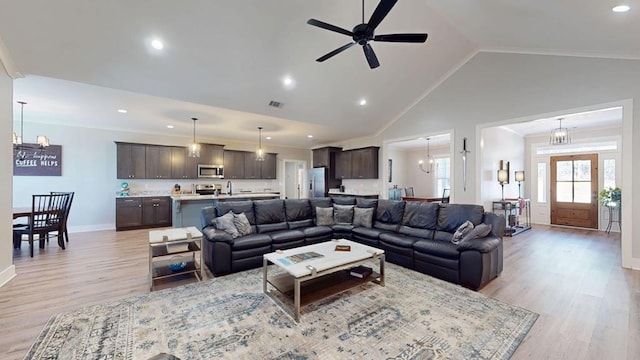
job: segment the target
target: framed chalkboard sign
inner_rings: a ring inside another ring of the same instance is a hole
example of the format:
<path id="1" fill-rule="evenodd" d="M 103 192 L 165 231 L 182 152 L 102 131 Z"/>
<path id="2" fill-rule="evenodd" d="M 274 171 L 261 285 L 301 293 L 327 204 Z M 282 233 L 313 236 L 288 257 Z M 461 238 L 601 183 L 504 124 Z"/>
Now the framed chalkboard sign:
<path id="1" fill-rule="evenodd" d="M 51 145 L 46 148 L 41 149 L 37 144 L 24 144 L 18 148 L 14 148 L 13 155 L 13 172 L 14 176 L 61 176 L 62 162 L 62 145 Z"/>

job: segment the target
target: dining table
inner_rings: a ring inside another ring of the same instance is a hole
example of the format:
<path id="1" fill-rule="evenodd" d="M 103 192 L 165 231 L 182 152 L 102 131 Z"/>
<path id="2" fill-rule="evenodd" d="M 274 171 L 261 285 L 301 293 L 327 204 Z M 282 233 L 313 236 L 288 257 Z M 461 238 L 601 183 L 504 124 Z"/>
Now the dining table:
<path id="1" fill-rule="evenodd" d="M 442 202 L 443 198 L 441 197 L 418 196 L 417 196 L 403 196 L 402 199 L 404 201 L 413 201 L 432 202 Z"/>

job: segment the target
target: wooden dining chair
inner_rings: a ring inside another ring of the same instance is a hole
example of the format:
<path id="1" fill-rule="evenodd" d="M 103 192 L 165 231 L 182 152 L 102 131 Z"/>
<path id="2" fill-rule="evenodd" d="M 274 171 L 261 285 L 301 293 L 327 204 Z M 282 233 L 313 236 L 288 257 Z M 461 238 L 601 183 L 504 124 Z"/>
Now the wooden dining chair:
<path id="1" fill-rule="evenodd" d="M 442 198 L 441 202 L 444 203 L 449 203 L 450 201 L 450 189 L 446 188 L 444 189 L 443 190 Z"/>
<path id="2" fill-rule="evenodd" d="M 406 187 L 405 190 L 405 196 L 409 197 L 413 197 L 414 195 L 414 188 L 412 187 Z"/>
<path id="3" fill-rule="evenodd" d="M 32 209 L 30 218 L 27 226 L 19 227 L 13 229 L 14 247 L 22 241 L 22 236 L 27 234 L 30 248 L 30 256 L 33 257 L 34 249 L 33 243 L 34 241 L 34 235 L 38 235 L 39 247 L 44 248 L 45 241 L 51 236 L 51 233 L 56 232 L 58 239 L 58 245 L 63 249 L 65 249 L 64 241 L 61 237 L 62 231 L 61 229 L 64 212 L 65 201 L 67 201 L 68 195 L 56 194 L 45 194 L 41 195 L 32 195 Z"/>
<path id="4" fill-rule="evenodd" d="M 70 210 L 71 206 L 74 196 L 74 192 L 50 192 L 51 194 L 56 195 L 66 195 L 67 197 L 65 202 L 64 211 L 61 227 L 62 234 L 64 239 L 68 244 L 69 238 L 67 227 L 67 223 Z"/>

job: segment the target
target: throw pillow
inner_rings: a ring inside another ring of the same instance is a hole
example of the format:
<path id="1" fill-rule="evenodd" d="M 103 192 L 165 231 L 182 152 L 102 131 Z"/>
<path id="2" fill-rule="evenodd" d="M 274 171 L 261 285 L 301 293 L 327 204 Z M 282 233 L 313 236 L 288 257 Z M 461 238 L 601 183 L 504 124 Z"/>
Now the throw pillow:
<path id="1" fill-rule="evenodd" d="M 234 223 L 234 215 L 232 211 L 230 211 L 224 215 L 219 217 L 214 220 L 216 228 L 224 231 L 232 236 L 233 239 L 239 236 L 239 233 Z"/>
<path id="2" fill-rule="evenodd" d="M 452 239 L 452 243 L 457 244 L 462 240 L 462 238 L 474 228 L 474 226 L 472 222 L 467 220 L 463 224 L 458 227 L 454 234 Z"/>
<path id="3" fill-rule="evenodd" d="M 327 226 L 332 225 L 334 224 L 333 209 L 332 207 L 322 208 L 324 207 L 316 207 L 316 217 L 317 215 L 316 224 L 319 226 Z"/>
<path id="4" fill-rule="evenodd" d="M 239 235 L 239 236 L 243 236 L 248 235 L 252 233 L 252 230 L 251 225 L 247 217 L 244 213 L 240 213 L 238 214 L 234 214 L 234 224 L 238 231 Z"/>
<path id="5" fill-rule="evenodd" d="M 354 210 L 354 205 L 342 205 L 334 204 L 333 209 L 334 207 L 334 224 L 350 224 L 353 222 Z"/>
<path id="6" fill-rule="evenodd" d="M 354 209 L 353 226 L 359 226 L 363 227 L 372 228 L 372 222 L 373 218 L 374 208 L 364 208 L 356 207 Z"/>
<path id="7" fill-rule="evenodd" d="M 468 240 L 481 238 L 486 236 L 491 232 L 492 228 L 491 224 L 486 224 L 482 223 L 480 224 L 479 224 L 466 234 L 460 241 L 460 243 L 461 243 Z"/>

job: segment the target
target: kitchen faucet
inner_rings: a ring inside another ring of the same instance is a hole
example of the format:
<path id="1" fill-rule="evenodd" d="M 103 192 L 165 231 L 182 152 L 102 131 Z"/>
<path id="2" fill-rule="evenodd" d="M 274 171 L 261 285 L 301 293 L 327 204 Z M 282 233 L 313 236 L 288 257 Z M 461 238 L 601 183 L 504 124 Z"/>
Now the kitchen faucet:
<path id="1" fill-rule="evenodd" d="M 226 188 L 228 189 L 227 194 L 231 196 L 232 194 L 232 184 L 230 180 L 227 183 Z"/>

